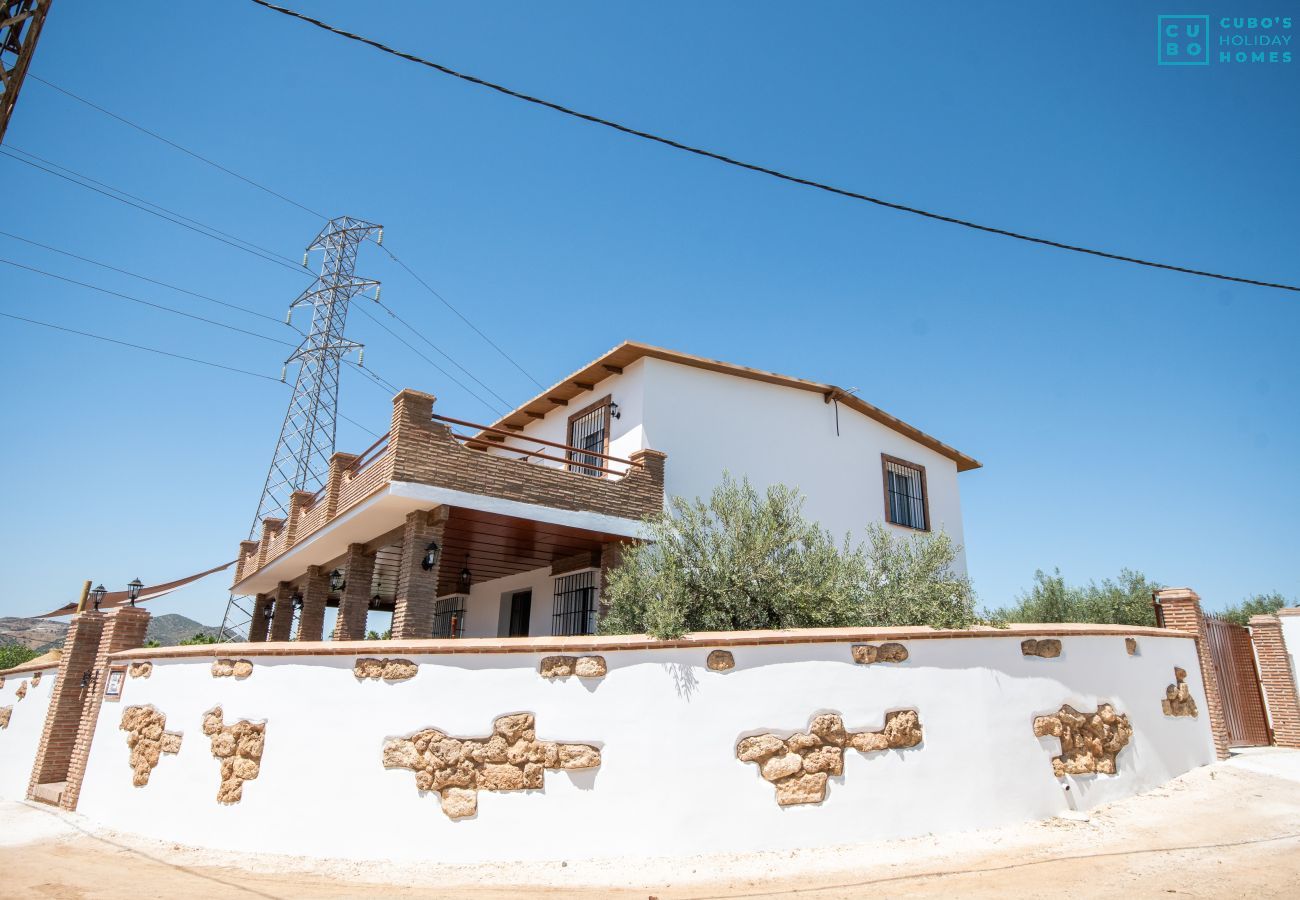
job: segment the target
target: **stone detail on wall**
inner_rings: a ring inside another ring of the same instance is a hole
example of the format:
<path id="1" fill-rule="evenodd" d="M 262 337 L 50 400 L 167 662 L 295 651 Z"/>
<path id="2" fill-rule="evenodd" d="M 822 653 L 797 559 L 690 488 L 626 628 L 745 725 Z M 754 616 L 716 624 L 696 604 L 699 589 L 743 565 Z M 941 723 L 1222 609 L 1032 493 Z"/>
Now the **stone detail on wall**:
<path id="1" fill-rule="evenodd" d="M 1034 734 L 1039 737 L 1051 736 L 1059 738 L 1062 753 L 1051 760 L 1055 776 L 1093 774 L 1117 775 L 1117 755 L 1129 742 L 1133 733 L 1127 715 L 1116 713 L 1110 704 L 1102 703 L 1093 714 L 1082 713 L 1065 704 L 1053 715 L 1036 717 L 1033 724 Z"/>
<path id="2" fill-rule="evenodd" d="M 1023 656 L 1034 656 L 1044 658 L 1055 658 L 1060 656 L 1062 647 L 1060 639 L 1034 639 L 1030 638 L 1021 642 L 1021 648 Z"/>
<path id="3" fill-rule="evenodd" d="M 148 661 L 143 661 L 139 662 L 134 662 L 130 663 L 128 670 L 130 677 L 135 678 L 150 678 L 153 668 L 153 664 Z"/>
<path id="4" fill-rule="evenodd" d="M 0 729 L 7 729 L 10 722 L 13 710 L 13 706 L 7 706 L 5 707 L 0 707 Z"/>
<path id="5" fill-rule="evenodd" d="M 354 665 L 354 675 L 359 679 L 381 679 L 387 681 L 397 681 L 411 679 L 417 674 L 418 665 L 408 660 L 400 659 L 390 659 L 358 658 Z"/>
<path id="6" fill-rule="evenodd" d="M 1166 697 L 1162 702 L 1162 708 L 1165 715 L 1173 717 L 1197 717 L 1199 713 L 1194 699 L 1191 695 L 1189 686 L 1185 682 L 1187 672 L 1179 667 L 1175 667 L 1175 684 L 1168 685 L 1166 689 Z"/>
<path id="7" fill-rule="evenodd" d="M 20 684 L 15 693 L 15 697 L 19 701 L 23 700 L 27 694 L 28 688 L 28 682 L 24 679 Z"/>
<path id="8" fill-rule="evenodd" d="M 218 803 L 233 804 L 241 801 L 243 784 L 258 777 L 264 747 L 266 722 L 257 723 L 242 719 L 233 725 L 224 725 L 222 707 L 217 707 L 205 716 L 202 727 L 204 734 L 210 736 L 212 756 L 220 760 L 221 770 L 221 783 L 217 795 Z"/>
<path id="9" fill-rule="evenodd" d="M 908 652 L 904 644 L 891 642 L 878 645 L 864 644 L 858 644 L 851 647 L 852 657 L 856 663 L 865 665 L 881 662 L 895 663 L 905 661 L 908 657 Z"/>
<path id="10" fill-rule="evenodd" d="M 5 678 L 2 676 L 0 676 L 0 689 L 4 689 L 3 688 L 5 684 Z"/>
<path id="11" fill-rule="evenodd" d="M 824 801 L 829 776 L 843 774 L 843 752 L 845 747 L 867 753 L 889 749 L 908 749 L 921 743 L 923 735 L 918 713 L 909 709 L 886 713 L 883 729 L 876 732 L 847 732 L 841 716 L 834 714 L 812 716 L 807 732 L 796 733 L 784 740 L 770 733 L 743 738 L 736 746 L 736 756 L 742 762 L 752 762 L 759 766 L 761 777 L 774 784 L 778 806 L 818 803 Z"/>
<path id="12" fill-rule="evenodd" d="M 386 768 L 405 768 L 414 772 L 417 790 L 439 792 L 443 812 L 451 819 L 473 816 L 476 811 L 478 790 L 509 791 L 544 788 L 544 770 L 594 768 L 601 764 L 601 750 L 591 745 L 537 741 L 533 714 L 519 713 L 495 718 L 492 735 L 482 739 L 453 738 L 435 729 L 425 729 L 406 737 L 387 740 L 383 748 L 383 763 Z"/>
<path id="13" fill-rule="evenodd" d="M 581 657 L 565 656 L 549 656 L 542 659 L 539 668 L 540 674 L 545 678 L 555 678 L 575 675 L 588 678 L 601 677 L 607 675 L 607 665 L 603 656 L 585 656 Z"/>
<path id="14" fill-rule="evenodd" d="M 722 672 L 733 669 L 735 665 L 734 657 L 732 653 L 728 651 L 719 649 L 715 649 L 708 654 L 706 661 L 706 665 L 709 670 Z"/>
<path id="15" fill-rule="evenodd" d="M 1131 637 L 1125 638 L 1125 644 L 1128 655 L 1137 655 L 1138 651 L 1138 643 L 1136 639 Z"/>
<path id="16" fill-rule="evenodd" d="M 181 733 L 165 731 L 167 717 L 153 706 L 131 706 L 124 709 L 119 728 L 127 733 L 126 743 L 131 750 L 129 761 L 133 772 L 133 784 L 138 788 L 148 784 L 152 770 L 156 767 L 162 753 L 175 754 L 180 750 L 182 738 Z"/>
<path id="17" fill-rule="evenodd" d="M 254 665 L 250 660 L 242 659 L 237 660 L 226 658 L 221 658 L 214 661 L 212 665 L 212 677 L 233 677 L 241 680 L 246 678 L 252 673 Z"/>
<path id="18" fill-rule="evenodd" d="M 39 672 L 34 673 L 31 679 L 30 683 L 32 687 L 37 687 L 40 683 L 43 672 Z"/>

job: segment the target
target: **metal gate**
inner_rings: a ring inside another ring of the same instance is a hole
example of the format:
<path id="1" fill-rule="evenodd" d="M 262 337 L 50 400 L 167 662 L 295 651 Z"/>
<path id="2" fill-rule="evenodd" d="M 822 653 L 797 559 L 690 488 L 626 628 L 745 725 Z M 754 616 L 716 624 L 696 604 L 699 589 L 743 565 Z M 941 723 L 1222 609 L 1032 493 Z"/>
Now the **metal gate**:
<path id="1" fill-rule="evenodd" d="M 1219 687 L 1231 747 L 1264 746 L 1272 742 L 1249 630 L 1245 627 L 1207 615 L 1204 619 L 1208 646 Z"/>

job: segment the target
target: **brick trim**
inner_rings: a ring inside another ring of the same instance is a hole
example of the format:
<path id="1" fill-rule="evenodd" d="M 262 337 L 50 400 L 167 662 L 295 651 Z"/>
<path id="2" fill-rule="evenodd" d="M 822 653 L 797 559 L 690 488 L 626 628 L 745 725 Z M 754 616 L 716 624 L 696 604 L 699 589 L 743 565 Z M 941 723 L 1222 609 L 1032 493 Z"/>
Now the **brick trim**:
<path id="1" fill-rule="evenodd" d="M 1280 747 L 1300 748 L 1300 702 L 1297 697 L 1296 681 L 1279 619 L 1275 616 L 1259 615 L 1249 619 L 1251 638 L 1256 654 L 1259 674 L 1273 733 L 1273 743 Z"/>
<path id="2" fill-rule="evenodd" d="M 1217 757 L 1225 760 L 1229 755 L 1229 738 L 1218 679 L 1210 655 L 1199 595 L 1187 588 L 1175 588 L 1156 591 L 1153 597 L 1159 606 L 1165 628 L 1186 632 L 1195 638 L 1199 664 L 1206 697 L 1206 704 Z"/>

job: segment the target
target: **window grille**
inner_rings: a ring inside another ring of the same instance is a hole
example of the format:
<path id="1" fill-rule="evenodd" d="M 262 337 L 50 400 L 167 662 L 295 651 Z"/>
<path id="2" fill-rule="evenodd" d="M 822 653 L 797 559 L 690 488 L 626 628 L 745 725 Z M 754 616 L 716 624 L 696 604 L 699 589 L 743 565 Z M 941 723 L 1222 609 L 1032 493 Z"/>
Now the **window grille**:
<path id="1" fill-rule="evenodd" d="M 590 570 L 554 579 L 554 590 L 552 634 L 558 636 L 585 635 L 594 634 L 596 622 L 595 571 Z"/>
<path id="2" fill-rule="evenodd" d="M 466 597 L 462 595 L 441 599 L 436 602 L 432 638 L 458 638 L 463 636 L 465 613 Z"/>
<path id="3" fill-rule="evenodd" d="M 608 397 L 596 405 L 573 416 L 569 422 L 568 444 L 573 448 L 565 452 L 570 461 L 569 470 L 598 478 L 602 475 L 598 468 L 604 466 L 603 460 L 594 454 L 603 454 L 607 452 L 610 412 L 610 401 Z"/>
<path id="4" fill-rule="evenodd" d="M 928 530 L 924 470 L 920 467 L 887 458 L 884 461 L 888 522 L 920 530 Z"/>

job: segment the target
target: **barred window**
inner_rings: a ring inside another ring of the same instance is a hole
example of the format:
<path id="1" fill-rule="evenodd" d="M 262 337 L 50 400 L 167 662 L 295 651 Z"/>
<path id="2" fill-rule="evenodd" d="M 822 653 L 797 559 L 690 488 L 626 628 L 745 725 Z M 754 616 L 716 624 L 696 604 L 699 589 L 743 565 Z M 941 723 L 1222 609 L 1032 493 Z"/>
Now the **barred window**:
<path id="1" fill-rule="evenodd" d="M 890 523 L 923 531 L 929 531 L 928 500 L 924 467 L 897 458 L 882 454 L 886 519 Z"/>
<path id="2" fill-rule="evenodd" d="M 611 405 L 611 396 L 607 396 L 569 418 L 567 443 L 575 449 L 567 451 L 567 457 L 570 461 L 569 470 L 583 474 L 599 477 L 603 474 L 599 469 L 605 466 L 605 461 L 598 454 L 608 454 Z"/>
<path id="3" fill-rule="evenodd" d="M 461 595 L 441 599 L 436 602 L 432 638 L 458 638 L 463 635 L 465 614 L 465 608 L 467 597 Z"/>
<path id="4" fill-rule="evenodd" d="M 595 633 L 596 619 L 596 609 L 595 594 L 596 590 L 595 571 L 590 570 L 556 578 L 554 584 L 553 619 L 552 634 L 557 636 L 590 635 Z"/>

